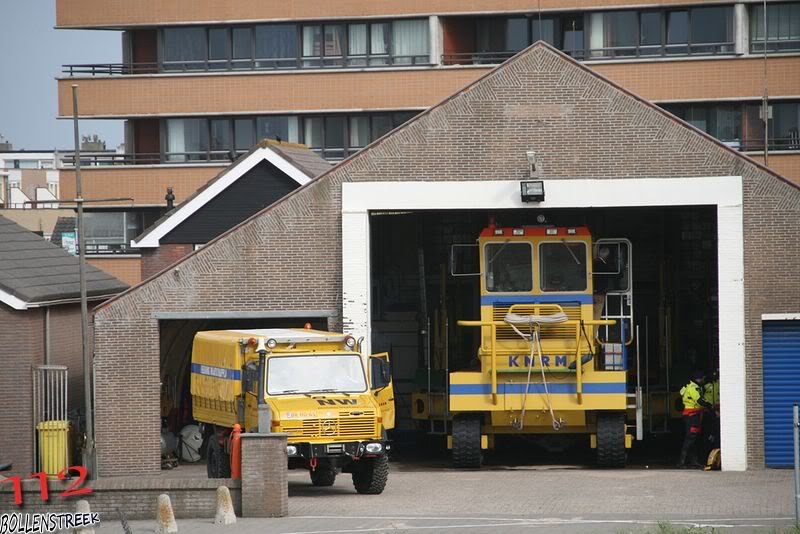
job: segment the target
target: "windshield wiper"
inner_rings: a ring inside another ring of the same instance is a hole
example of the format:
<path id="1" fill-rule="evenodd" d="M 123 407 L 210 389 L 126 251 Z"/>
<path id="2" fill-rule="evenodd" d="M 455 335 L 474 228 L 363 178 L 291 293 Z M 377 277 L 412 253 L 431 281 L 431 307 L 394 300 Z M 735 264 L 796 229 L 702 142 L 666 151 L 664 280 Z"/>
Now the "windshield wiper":
<path id="1" fill-rule="evenodd" d="M 324 389 L 312 390 L 307 393 L 315 394 L 313 393 L 337 393 L 342 394 L 346 396 L 350 396 L 350 394 L 346 392 L 337 390 L 332 388 L 326 388 L 328 389 Z"/>
<path id="2" fill-rule="evenodd" d="M 567 243 L 565 239 L 562 239 L 561 241 L 577 265 L 581 265 L 580 261 L 576 255 L 572 250 Z"/>

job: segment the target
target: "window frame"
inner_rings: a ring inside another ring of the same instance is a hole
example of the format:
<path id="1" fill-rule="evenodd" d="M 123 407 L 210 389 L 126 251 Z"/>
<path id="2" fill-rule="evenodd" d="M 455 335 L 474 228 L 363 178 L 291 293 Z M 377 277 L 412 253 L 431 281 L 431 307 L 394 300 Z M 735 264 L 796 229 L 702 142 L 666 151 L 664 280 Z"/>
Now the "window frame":
<path id="1" fill-rule="evenodd" d="M 562 240 L 542 240 L 537 243 L 537 250 L 536 248 L 539 269 L 536 274 L 538 279 L 539 284 L 537 289 L 539 293 L 556 294 L 567 294 L 584 293 L 590 290 L 590 283 L 591 279 L 590 272 L 590 256 L 589 251 L 590 247 L 584 240 L 572 240 L 564 239 Z M 555 244 L 559 245 L 580 244 L 584 246 L 584 265 L 585 285 L 583 289 L 576 289 L 560 291 L 544 290 L 543 277 L 544 262 L 543 260 L 542 247 L 545 245 L 553 245 Z"/>
<path id="2" fill-rule="evenodd" d="M 538 248 L 529 240 L 493 239 L 484 241 L 481 252 L 483 261 L 481 263 L 481 284 L 485 293 L 490 294 L 531 294 L 535 292 L 536 288 L 536 274 L 534 266 L 537 261 Z M 531 262 L 530 265 L 530 289 L 519 291 L 495 291 L 489 289 L 487 281 L 489 272 L 487 262 L 488 260 L 487 247 L 495 245 L 529 245 Z"/>
<path id="3" fill-rule="evenodd" d="M 759 3 L 755 3 L 750 6 L 748 12 L 748 24 L 749 52 L 752 54 L 764 54 L 765 49 L 767 54 L 794 53 L 800 52 L 800 35 L 795 39 L 788 38 L 783 40 L 779 35 L 777 39 L 770 39 L 768 34 L 762 39 L 757 39 L 755 36 L 756 31 L 763 31 L 764 27 L 764 22 L 762 18 L 760 25 L 757 21 L 756 11 L 763 10 L 763 5 Z M 798 11 L 798 19 L 800 19 L 800 3 L 794 2 L 775 2 L 777 3 L 768 4 L 774 8 L 785 7 L 796 8 Z M 780 44 L 790 43 L 788 48 L 780 47 Z M 769 43 L 773 44 L 772 48 Z"/>

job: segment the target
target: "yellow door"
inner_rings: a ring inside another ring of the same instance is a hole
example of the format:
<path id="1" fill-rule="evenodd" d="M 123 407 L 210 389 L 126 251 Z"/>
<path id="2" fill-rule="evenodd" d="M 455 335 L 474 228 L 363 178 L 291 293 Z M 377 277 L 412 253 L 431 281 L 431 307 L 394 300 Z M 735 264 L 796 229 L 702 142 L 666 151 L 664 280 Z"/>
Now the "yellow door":
<path id="1" fill-rule="evenodd" d="M 257 394 L 258 390 L 258 362 L 249 362 L 244 367 L 243 393 L 244 403 L 244 428 L 241 430 L 252 432 L 258 430 L 258 398 Z"/>
<path id="2" fill-rule="evenodd" d="M 369 360 L 370 364 L 370 387 L 373 394 L 376 398 L 381 410 L 382 422 L 384 429 L 393 429 L 395 425 L 395 410 L 393 386 L 391 376 L 391 368 L 388 353 L 378 353 L 370 356 Z"/>

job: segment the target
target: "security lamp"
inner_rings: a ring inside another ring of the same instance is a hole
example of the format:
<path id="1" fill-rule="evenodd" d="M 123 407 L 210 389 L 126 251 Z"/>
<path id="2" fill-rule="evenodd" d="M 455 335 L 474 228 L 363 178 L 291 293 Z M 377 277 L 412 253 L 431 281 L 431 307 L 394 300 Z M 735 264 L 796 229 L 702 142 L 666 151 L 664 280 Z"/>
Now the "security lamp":
<path id="1" fill-rule="evenodd" d="M 521 200 L 524 202 L 541 202 L 545 200 L 544 185 L 543 181 L 523 181 L 520 183 L 521 189 Z"/>

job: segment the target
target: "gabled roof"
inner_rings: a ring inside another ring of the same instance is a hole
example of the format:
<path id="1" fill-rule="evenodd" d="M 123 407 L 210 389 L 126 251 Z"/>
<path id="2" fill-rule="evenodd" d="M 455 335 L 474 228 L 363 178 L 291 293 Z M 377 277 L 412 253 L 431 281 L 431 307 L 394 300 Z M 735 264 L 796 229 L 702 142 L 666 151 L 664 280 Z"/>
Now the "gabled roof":
<path id="1" fill-rule="evenodd" d="M 61 248 L 50 243 L 19 225 L 0 215 L 0 301 L 15 309 L 20 310 L 52 304 L 66 303 L 80 298 L 79 274 L 79 260 Z M 86 264 L 87 295 L 92 299 L 108 298 L 128 288 L 126 284 L 93 266 Z"/>
<path id="2" fill-rule="evenodd" d="M 181 203 L 162 217 L 135 239 L 130 245 L 139 248 L 154 248 L 159 246 L 161 239 L 263 161 L 267 161 L 301 186 L 330 169 L 332 165 L 304 145 L 269 140 L 264 140 L 258 144 Z"/>
<path id="3" fill-rule="evenodd" d="M 130 313 L 134 294 L 151 290 L 150 299 L 174 280 L 163 275 L 179 266 L 205 270 L 207 258 L 215 258 L 238 233 L 259 236 L 259 250 L 284 250 L 287 241 L 274 237 L 270 231 L 248 232 L 251 228 L 290 228 L 289 215 L 302 210 L 304 214 L 319 209 L 314 221 L 322 225 L 340 222 L 330 219 L 331 213 L 341 213 L 341 206 L 331 209 L 328 203 L 340 201 L 341 183 L 363 181 L 440 180 L 444 179 L 483 180 L 499 175 L 527 179 L 525 152 L 536 139 L 547 146 L 563 164 L 546 167 L 545 179 L 561 180 L 584 177 L 624 178 L 662 176 L 742 176 L 753 181 L 769 176 L 769 185 L 786 186 L 800 196 L 800 187 L 770 168 L 737 151 L 540 40 L 502 64 L 380 138 L 321 175 L 216 237 L 201 249 L 195 251 L 97 308 L 108 310 L 120 303 L 119 314 Z M 610 157 L 601 169 L 594 155 L 598 148 L 586 142 L 599 141 L 604 150 L 613 146 L 616 159 L 627 159 L 632 152 L 643 152 L 642 169 L 632 174 L 614 174 L 615 159 Z M 594 128 L 560 129 L 555 137 L 548 127 L 549 113 L 558 117 L 557 125 L 571 121 L 573 125 L 584 126 L 576 117 L 585 112 L 581 105 L 617 120 L 600 123 Z M 505 133 L 518 133 L 515 139 L 503 138 L 496 123 L 487 122 L 479 112 L 488 111 L 505 114 L 502 120 L 515 128 L 504 128 Z M 492 149 L 517 142 L 516 159 L 492 160 Z M 528 93 L 545 93 L 549 101 L 519 100 L 519 88 L 537 88 Z M 624 144 L 634 135 L 644 135 L 647 142 L 633 149 Z M 593 149 L 566 154 L 569 142 Z M 293 269 L 299 265 L 288 261 L 275 263 L 274 269 Z M 562 108 L 557 101 L 563 97 L 579 104 L 570 109 Z M 714 174 L 693 174 L 685 169 L 700 169 Z M 234 276 L 248 274 L 238 271 L 218 276 Z M 485 128 L 475 128 L 477 121 L 484 121 Z M 309 219 L 298 217 L 305 226 Z"/>

